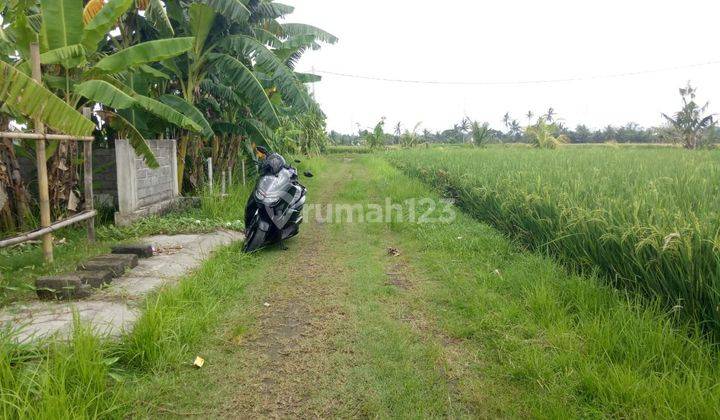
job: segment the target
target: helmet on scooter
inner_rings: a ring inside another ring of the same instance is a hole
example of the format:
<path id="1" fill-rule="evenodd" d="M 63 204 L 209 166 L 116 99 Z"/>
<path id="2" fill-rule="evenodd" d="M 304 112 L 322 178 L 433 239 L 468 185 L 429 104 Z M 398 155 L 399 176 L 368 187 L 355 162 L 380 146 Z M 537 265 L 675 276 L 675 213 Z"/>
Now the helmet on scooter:
<path id="1" fill-rule="evenodd" d="M 266 173 L 270 173 L 274 175 L 278 174 L 286 165 L 286 161 L 281 155 L 276 153 L 273 153 L 268 156 L 263 163 L 263 168 Z"/>

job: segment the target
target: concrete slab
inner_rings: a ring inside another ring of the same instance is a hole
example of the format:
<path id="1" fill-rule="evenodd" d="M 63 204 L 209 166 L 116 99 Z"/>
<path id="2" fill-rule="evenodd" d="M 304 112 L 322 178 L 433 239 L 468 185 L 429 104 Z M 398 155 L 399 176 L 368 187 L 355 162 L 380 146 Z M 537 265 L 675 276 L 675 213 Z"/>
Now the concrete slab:
<path id="1" fill-rule="evenodd" d="M 36 291 L 39 299 L 46 300 L 54 300 L 58 299 L 62 300 L 77 299 L 83 298 L 90 295 L 90 287 L 85 284 L 80 276 L 76 274 L 66 274 L 64 275 L 50 276 L 38 278 L 35 283 Z"/>
<path id="2" fill-rule="evenodd" d="M 114 278 L 120 276 L 128 269 L 136 267 L 138 263 L 138 257 L 133 254 L 110 254 L 96 257 L 88 261 L 82 263 L 78 265 L 78 270 L 89 271 L 108 271 L 112 272 Z"/>
<path id="3" fill-rule="evenodd" d="M 138 258 L 151 258 L 154 254 L 154 247 L 149 244 L 125 244 L 111 247 L 112 254 L 133 254 L 138 256 Z"/>
<path id="4" fill-rule="evenodd" d="M 102 271 L 81 271 L 76 273 L 81 279 L 83 283 L 95 289 L 111 283 L 113 278 L 113 273 L 110 271 Z"/>
<path id="5" fill-rule="evenodd" d="M 94 292 L 89 299 L 75 302 L 40 302 L 16 303 L 0 310 L 0 326 L 16 329 L 18 341 L 28 341 L 56 334 L 64 338 L 71 332 L 73 321 L 73 310 L 77 311 L 82 321 L 88 323 L 101 335 L 116 336 L 131 328 L 140 314 L 138 310 L 140 303 L 146 295 L 163 286 L 172 286 L 195 269 L 216 249 L 244 239 L 240 232 L 219 231 L 214 233 L 195 235 L 158 236 L 147 238 L 142 242 L 151 244 L 158 251 L 154 257 L 140 260 L 135 268 L 127 271 L 107 287 Z"/>

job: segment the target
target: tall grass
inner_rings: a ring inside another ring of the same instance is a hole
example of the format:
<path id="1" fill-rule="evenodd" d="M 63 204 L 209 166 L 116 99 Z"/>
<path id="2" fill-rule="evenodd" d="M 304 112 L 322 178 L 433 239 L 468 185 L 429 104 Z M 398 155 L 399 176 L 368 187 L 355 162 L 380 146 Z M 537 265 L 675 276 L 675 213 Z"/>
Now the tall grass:
<path id="1" fill-rule="evenodd" d="M 0 418 L 90 418 L 125 417 L 133 408 L 124 401 L 124 396 L 132 393 L 133 379 L 188 362 L 188 349 L 202 339 L 209 328 L 220 320 L 223 311 L 244 293 L 244 284 L 249 280 L 244 275 L 257 265 L 257 260 L 241 253 L 239 244 L 220 251 L 197 271 L 176 287 L 160 291 L 146 299 L 141 317 L 133 330 L 114 341 L 102 340 L 88 327 L 76 319 L 72 335 L 67 341 L 51 338 L 19 345 L 11 330 L 0 330 Z M 221 228 L 241 229 L 245 202 L 250 186 L 243 187 L 239 185 L 229 189 L 227 197 L 207 194 L 201 197 L 200 206 L 183 213 L 145 219 L 129 227 L 121 228 L 102 226 L 98 232 L 101 241 L 93 245 L 85 242 L 81 231 L 69 231 L 67 248 L 60 256 L 58 267 L 42 267 L 34 249 L 3 255 L 10 269 L 7 273 L 28 282 L 36 272 L 61 270 L 63 265 L 108 249 L 110 243 L 152 234 L 204 232 Z"/>
<path id="2" fill-rule="evenodd" d="M 547 252 L 580 269 L 599 269 L 615 285 L 629 288 L 663 300 L 667 308 L 683 319 L 694 319 L 707 331 L 720 338 L 720 190 L 720 153 L 716 151 L 691 152 L 671 149 L 647 149 L 574 148 L 551 151 L 510 148 L 492 148 L 485 150 L 419 150 L 390 154 L 390 158 L 398 167 L 455 197 L 459 205 L 477 217 L 487 221 L 532 248 Z"/>
<path id="3" fill-rule="evenodd" d="M 76 315 L 74 326 L 74 332 L 68 341 L 45 341 L 37 345 L 25 345 L 16 343 L 12 332 L 6 331 L 0 334 L 0 417 L 5 418 L 71 418 L 106 417 L 120 408 L 121 404 L 117 393 L 112 391 L 114 383 L 114 365 L 118 359 L 111 357 L 110 347 L 102 342 L 89 328 L 80 324 Z"/>

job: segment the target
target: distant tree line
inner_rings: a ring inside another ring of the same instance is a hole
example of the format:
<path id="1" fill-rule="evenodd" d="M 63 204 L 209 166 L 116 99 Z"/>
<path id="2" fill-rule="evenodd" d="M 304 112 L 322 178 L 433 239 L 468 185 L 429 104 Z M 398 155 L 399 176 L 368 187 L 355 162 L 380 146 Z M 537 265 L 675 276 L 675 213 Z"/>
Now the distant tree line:
<path id="1" fill-rule="evenodd" d="M 663 143 L 668 141 L 663 137 L 668 128 L 657 127 L 645 128 L 635 123 L 629 123 L 623 126 L 614 126 L 610 125 L 598 130 L 592 130 L 583 124 L 579 125 L 574 129 L 567 128 L 562 122 L 556 123 L 559 133 L 569 138 L 572 143 L 600 143 L 612 141 L 620 143 Z M 468 119 L 463 119 L 463 122 L 445 130 L 432 132 L 426 129 L 417 134 L 418 142 L 423 143 L 456 144 L 469 143 L 473 140 L 472 129 L 472 122 Z M 528 143 L 524 127 L 518 126 L 504 131 L 488 127 L 486 135 L 489 143 Z M 359 145 L 364 143 L 363 139 L 369 134 L 370 130 L 361 130 L 356 134 L 345 134 L 334 131 L 330 131 L 329 138 L 333 145 Z M 402 134 L 388 133 L 386 137 L 386 144 L 402 144 Z"/>
<path id="2" fill-rule="evenodd" d="M 329 135 L 330 141 L 336 145 L 357 145 L 366 144 L 376 146 L 380 144 L 409 146 L 425 143 L 452 144 L 473 143 L 477 145 L 483 145 L 491 143 L 528 143 L 537 145 L 539 138 L 554 139 L 559 142 L 581 144 L 614 142 L 621 143 L 681 143 L 685 148 L 692 149 L 715 144 L 720 138 L 716 120 L 712 114 L 707 114 L 708 102 L 702 105 L 695 102 L 697 90 L 689 84 L 679 90 L 684 105 L 679 111 L 671 115 L 661 114 L 666 123 L 662 126 L 645 128 L 633 122 L 620 126 L 609 125 L 601 129 L 594 130 L 583 124 L 577 125 L 573 130 L 557 117 L 555 109 L 551 107 L 544 113 L 537 115 L 530 110 L 524 116 L 528 123 L 522 123 L 507 113 L 503 116 L 503 129 L 491 128 L 488 123 L 480 123 L 465 117 L 448 129 L 432 132 L 426 129 L 419 131 L 419 123 L 411 131 L 404 129 L 401 122 L 394 124 L 392 133 L 384 133 L 385 118 L 372 130 L 362 129 L 356 134 L 343 134 L 332 130 Z M 556 144 L 554 140 L 547 144 Z"/>

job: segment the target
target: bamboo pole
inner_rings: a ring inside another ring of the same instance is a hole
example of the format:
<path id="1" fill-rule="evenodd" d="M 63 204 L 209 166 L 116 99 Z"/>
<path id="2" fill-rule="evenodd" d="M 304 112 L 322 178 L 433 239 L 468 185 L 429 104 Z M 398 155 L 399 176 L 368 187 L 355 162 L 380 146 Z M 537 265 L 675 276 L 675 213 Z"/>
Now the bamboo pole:
<path id="1" fill-rule="evenodd" d="M 52 232 L 83 221 L 94 218 L 97 214 L 97 210 L 92 210 L 88 211 L 85 211 L 73 216 L 45 227 L 14 237 L 2 240 L 0 240 L 0 248 L 14 245 L 32 240 L 49 235 Z"/>
<path id="2" fill-rule="evenodd" d="M 38 140 L 42 139 L 46 140 L 73 141 L 90 142 L 94 141 L 94 137 L 88 136 L 77 136 L 58 134 L 42 134 L 34 133 L 12 132 L 0 132 L 0 138 L 5 138 L 19 140 Z"/>
<path id="3" fill-rule="evenodd" d="M 51 224 L 51 220 L 49 200 L 49 187 L 46 157 L 45 130 L 44 123 L 38 119 L 35 120 L 35 133 L 44 137 L 36 141 L 36 155 L 38 178 L 38 184 L 41 228 L 48 228 Z M 42 83 L 42 77 L 39 43 L 31 43 L 30 50 L 33 79 L 40 84 Z M 54 261 L 51 230 L 42 235 L 42 247 L 45 262 L 49 264 Z"/>
<path id="4" fill-rule="evenodd" d="M 83 142 L 83 153 L 84 161 L 83 165 L 84 169 L 84 194 L 85 202 L 84 209 L 91 212 L 94 208 L 93 175 L 93 169 L 92 142 Z M 87 221 L 87 233 L 88 239 L 91 243 L 95 241 L 95 224 L 94 218 L 89 218 Z M 83 115 L 90 120 L 91 117 L 91 109 L 88 107 L 83 107 Z"/>

